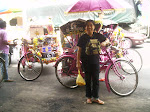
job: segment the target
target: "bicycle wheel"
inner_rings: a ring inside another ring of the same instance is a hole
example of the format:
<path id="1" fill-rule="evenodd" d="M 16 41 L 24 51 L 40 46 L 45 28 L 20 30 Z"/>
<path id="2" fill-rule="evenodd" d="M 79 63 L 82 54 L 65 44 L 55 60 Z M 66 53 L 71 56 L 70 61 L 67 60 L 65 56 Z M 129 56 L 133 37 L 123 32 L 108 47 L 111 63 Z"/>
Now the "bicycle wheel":
<path id="1" fill-rule="evenodd" d="M 138 73 L 140 71 L 143 65 L 143 62 L 142 57 L 138 51 L 134 49 L 128 48 L 130 49 L 124 49 L 123 51 L 124 57 L 127 61 L 131 62 L 136 69 Z"/>
<path id="2" fill-rule="evenodd" d="M 6 71 L 5 62 L 0 56 L 0 84 L 3 80 L 3 77 Z"/>
<path id="3" fill-rule="evenodd" d="M 134 66 L 129 62 L 125 60 L 117 60 L 119 61 L 115 61 L 110 67 L 107 75 L 108 75 L 107 77 L 108 83 L 110 87 L 111 91 L 117 95 L 122 96 L 126 96 L 130 95 L 136 90 L 138 83 L 138 74 Z M 129 72 L 126 72 L 127 71 Z"/>
<path id="4" fill-rule="evenodd" d="M 78 74 L 76 66 L 76 60 L 75 62 L 74 58 L 70 57 L 63 57 L 63 58 L 59 60 L 56 64 L 55 70 L 56 76 L 59 82 L 64 86 L 68 88 L 75 88 L 79 85 L 76 84 L 76 79 Z"/>
<path id="5" fill-rule="evenodd" d="M 18 64 L 18 72 L 22 78 L 26 80 L 27 81 L 32 81 L 36 79 L 41 75 L 43 68 L 43 64 L 41 58 L 34 54 L 30 53 L 27 54 L 21 58 Z"/>

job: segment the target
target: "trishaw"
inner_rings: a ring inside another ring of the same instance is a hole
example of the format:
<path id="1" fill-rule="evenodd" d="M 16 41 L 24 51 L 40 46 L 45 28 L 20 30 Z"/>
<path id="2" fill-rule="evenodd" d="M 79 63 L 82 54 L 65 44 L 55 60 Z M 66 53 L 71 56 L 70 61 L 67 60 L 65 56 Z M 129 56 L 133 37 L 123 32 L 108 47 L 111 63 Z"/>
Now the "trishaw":
<path id="1" fill-rule="evenodd" d="M 48 64 L 54 62 L 55 62 L 59 55 L 60 54 L 58 41 L 57 39 L 57 35 L 52 34 L 48 35 L 48 34 L 43 35 L 39 35 L 39 34 L 35 36 L 37 37 L 32 38 L 30 42 L 25 39 L 22 39 L 22 47 L 20 51 L 21 58 L 18 64 L 18 72 L 22 78 L 28 81 L 31 81 L 36 79 L 41 75 L 43 67 L 43 63 Z M 36 33 L 38 33 L 37 30 Z"/>
<path id="2" fill-rule="evenodd" d="M 111 91 L 117 95 L 122 96 L 127 96 L 131 94 L 136 90 L 138 83 L 138 73 L 134 66 L 128 61 L 120 58 L 113 58 L 119 55 L 116 55 L 118 51 L 117 52 L 111 44 L 110 46 L 101 49 L 102 53 L 101 51 L 100 58 L 101 58 L 100 63 L 100 71 L 105 71 L 105 83 L 107 88 L 109 92 Z M 76 66 L 76 60 L 77 56 L 75 47 L 71 46 L 75 44 L 76 46 L 77 41 L 71 41 L 73 42 L 69 42 L 71 47 L 70 48 L 66 48 L 65 46 L 65 49 L 63 53 L 57 60 L 55 66 L 55 73 L 58 80 L 62 85 L 68 88 L 75 88 L 79 86 L 76 83 L 76 79 L 78 74 L 78 70 Z M 79 23 L 83 23 L 85 22 L 80 20 L 76 20 L 69 23 L 67 23 L 71 25 L 70 26 L 66 24 L 66 26 L 65 25 L 60 28 L 64 30 L 62 30 L 66 36 L 65 36 L 66 39 L 69 33 L 71 38 L 73 34 L 76 34 L 76 39 L 71 39 L 74 40 L 78 40 L 80 34 L 84 33 L 84 26 L 81 26 L 77 24 Z M 84 74 L 85 75 L 83 70 L 81 70 L 81 74 L 84 78 Z M 111 29 L 111 32 L 108 33 L 113 33 L 113 30 L 115 29 Z M 74 29 L 73 25 L 76 26 L 75 29 Z M 110 24 L 110 28 L 112 28 L 113 25 L 111 26 Z M 65 40 L 69 41 L 69 39 L 67 39 Z M 111 34 L 108 36 L 111 37 Z M 82 66 L 82 61 L 81 64 Z"/>

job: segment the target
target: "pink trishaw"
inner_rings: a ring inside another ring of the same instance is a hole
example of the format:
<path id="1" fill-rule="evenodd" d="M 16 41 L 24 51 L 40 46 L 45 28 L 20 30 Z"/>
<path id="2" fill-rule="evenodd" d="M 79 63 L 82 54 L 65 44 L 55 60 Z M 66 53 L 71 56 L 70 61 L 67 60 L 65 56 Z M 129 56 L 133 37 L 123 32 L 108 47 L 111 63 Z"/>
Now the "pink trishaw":
<path id="1" fill-rule="evenodd" d="M 100 71 L 105 71 L 105 83 L 107 88 L 109 92 L 111 91 L 117 95 L 122 96 L 127 96 L 131 94 L 136 90 L 138 83 L 138 73 L 135 68 L 129 61 L 118 58 L 113 58 L 114 56 L 114 52 L 113 47 L 112 45 L 108 45 L 110 46 L 101 49 L 101 51 L 102 51 L 100 55 L 101 61 L 99 62 L 100 64 Z M 55 66 L 55 73 L 58 80 L 62 85 L 68 88 L 75 88 L 79 86 L 76 83 L 76 79 L 78 74 L 78 70 L 76 66 L 76 62 L 77 56 L 76 51 L 76 47 L 75 47 L 77 42 L 75 41 L 71 41 L 73 42 L 67 42 L 71 44 L 70 46 L 73 46 L 70 48 L 65 48 L 64 52 L 63 53 L 57 60 Z M 72 37 L 73 31 L 76 32 L 73 34 L 76 34 L 76 38 L 71 40 L 77 40 L 79 35 L 81 35 L 83 32 L 79 30 L 80 31 L 75 31 L 76 30 L 72 28 L 72 30 L 70 27 L 70 30 L 65 30 L 64 33 L 68 35 L 71 34 L 70 37 Z M 81 71 L 81 75 L 84 77 L 85 74 L 84 73 L 83 68 Z M 78 25 L 78 24 L 74 26 L 79 26 L 77 29 L 83 29 Z M 73 21 L 74 25 L 76 21 Z M 66 29 L 69 29 L 69 27 L 66 27 Z M 70 33 L 66 31 L 70 31 L 72 33 Z M 69 41 L 69 39 L 65 39 L 68 41 Z M 67 38 L 67 36 L 64 37 Z"/>

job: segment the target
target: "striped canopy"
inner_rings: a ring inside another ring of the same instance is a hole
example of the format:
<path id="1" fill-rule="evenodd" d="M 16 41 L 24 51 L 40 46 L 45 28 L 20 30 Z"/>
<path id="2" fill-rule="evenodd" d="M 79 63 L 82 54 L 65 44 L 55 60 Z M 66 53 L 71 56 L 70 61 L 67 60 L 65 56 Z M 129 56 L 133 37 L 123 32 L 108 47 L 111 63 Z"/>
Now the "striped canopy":
<path id="1" fill-rule="evenodd" d="M 16 8 L 11 8 L 7 9 L 0 9 L 0 14 L 4 14 L 13 13 L 22 12 L 22 9 Z"/>

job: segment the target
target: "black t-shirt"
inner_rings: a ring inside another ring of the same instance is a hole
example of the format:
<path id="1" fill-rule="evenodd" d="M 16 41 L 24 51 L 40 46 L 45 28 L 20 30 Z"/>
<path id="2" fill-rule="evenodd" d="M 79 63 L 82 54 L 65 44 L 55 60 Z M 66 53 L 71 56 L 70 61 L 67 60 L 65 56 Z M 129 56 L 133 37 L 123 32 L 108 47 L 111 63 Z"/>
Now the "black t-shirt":
<path id="1" fill-rule="evenodd" d="M 91 40 L 89 39 L 96 39 L 101 43 L 105 41 L 106 40 L 106 36 L 105 38 L 102 34 L 98 33 L 93 33 L 93 35 L 91 38 L 89 35 L 85 34 L 80 37 L 78 42 L 77 46 L 81 47 L 82 51 L 81 49 L 81 61 L 84 62 L 92 64 L 96 64 L 99 63 L 99 54 L 91 55 L 87 55 L 85 51 L 86 51 L 86 47 L 87 43 Z"/>

